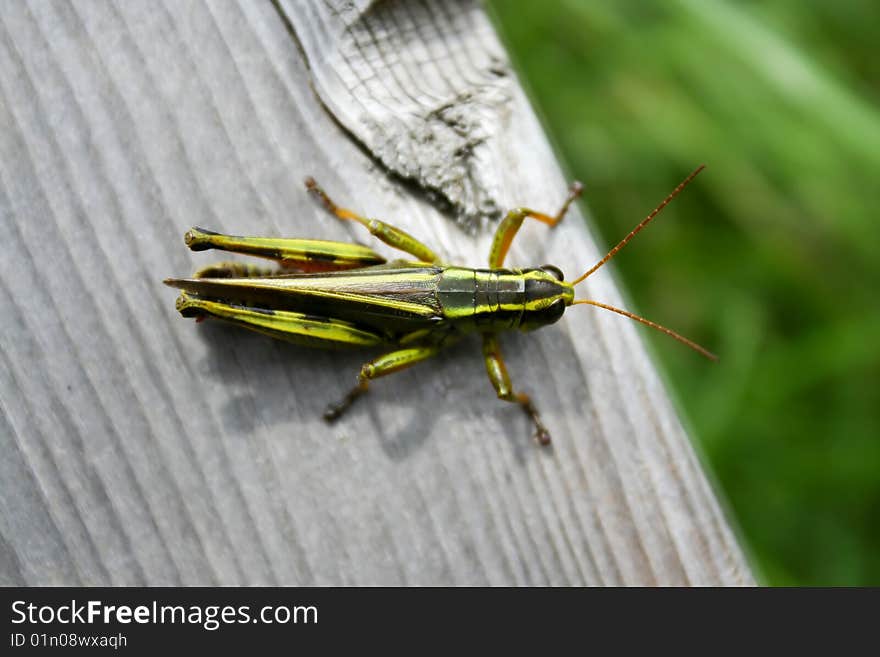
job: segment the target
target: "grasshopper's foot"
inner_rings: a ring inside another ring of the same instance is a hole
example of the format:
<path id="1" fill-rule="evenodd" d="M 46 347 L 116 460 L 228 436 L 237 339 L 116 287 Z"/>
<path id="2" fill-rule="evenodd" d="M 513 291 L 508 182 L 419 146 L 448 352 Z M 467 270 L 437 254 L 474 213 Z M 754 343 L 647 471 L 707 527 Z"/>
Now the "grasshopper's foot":
<path id="1" fill-rule="evenodd" d="M 326 194 L 313 177 L 307 176 L 304 180 L 305 188 L 312 194 L 317 197 L 324 207 L 330 212 L 343 219 L 353 219 L 357 216 L 352 212 L 340 207 Z"/>
<path id="2" fill-rule="evenodd" d="M 323 418 L 326 422 L 331 423 L 339 419 L 357 399 L 367 391 L 367 386 L 359 384 L 350 391 L 343 399 L 336 403 L 328 405 L 323 414 Z"/>
<path id="3" fill-rule="evenodd" d="M 517 400 L 525 412 L 530 417 L 536 428 L 535 439 L 541 446 L 547 446 L 551 444 L 551 438 L 548 430 L 541 420 L 536 408 L 531 400 L 527 395 L 521 393 L 517 395 Z"/>
<path id="4" fill-rule="evenodd" d="M 550 446 L 552 442 L 550 435 L 546 427 L 541 426 L 537 430 L 534 438 L 539 445 L 544 446 Z"/>
<path id="5" fill-rule="evenodd" d="M 550 445 L 551 441 L 549 432 L 542 422 L 535 406 L 528 395 L 524 393 L 518 393 L 514 391 L 499 347 L 497 334 L 487 333 L 483 335 L 483 350 L 484 360 L 489 378 L 496 391 L 498 398 L 505 401 L 519 404 L 532 421 L 536 428 L 535 440 L 542 446 Z"/>

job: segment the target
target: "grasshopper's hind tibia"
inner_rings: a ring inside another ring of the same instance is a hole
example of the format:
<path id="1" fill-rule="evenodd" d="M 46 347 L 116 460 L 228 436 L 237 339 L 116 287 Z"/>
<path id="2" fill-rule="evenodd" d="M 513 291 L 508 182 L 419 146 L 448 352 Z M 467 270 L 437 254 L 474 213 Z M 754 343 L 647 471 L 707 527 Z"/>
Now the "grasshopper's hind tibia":
<path id="1" fill-rule="evenodd" d="M 245 263 L 233 261 L 223 261 L 202 267 L 194 273 L 193 278 L 251 278 L 271 276 L 286 273 L 285 269 L 274 269 L 265 267 L 261 267 Z"/>
<path id="2" fill-rule="evenodd" d="M 526 208 L 517 208 L 510 211 L 500 223 L 494 236 L 489 257 L 489 267 L 494 269 L 502 267 L 508 251 L 513 240 L 526 218 L 533 218 L 552 227 L 556 226 L 563 218 L 572 202 L 582 193 L 583 187 L 580 182 L 574 181 L 570 187 L 568 195 L 563 204 L 556 214 L 552 216 Z"/>
<path id="3" fill-rule="evenodd" d="M 497 335 L 493 334 L 483 334 L 483 354 L 488 376 L 497 394 L 498 398 L 509 402 L 518 403 L 532 421 L 536 428 L 535 438 L 539 444 L 547 446 L 551 443 L 550 433 L 541 421 L 536 408 L 528 395 L 514 391 L 499 346 Z"/>
<path id="4" fill-rule="evenodd" d="M 406 232 L 380 220 L 363 217 L 352 211 L 338 206 L 324 191 L 312 177 L 307 177 L 304 182 L 308 190 L 316 196 L 328 210 L 340 219 L 356 221 L 368 229 L 373 236 L 392 247 L 400 250 L 413 256 L 422 262 L 435 263 L 439 261 L 438 256 L 427 246 Z"/>
<path id="5" fill-rule="evenodd" d="M 356 386 L 341 400 L 337 403 L 329 405 L 323 416 L 326 421 L 331 422 L 339 418 L 351 405 L 358 398 L 368 391 L 370 381 L 376 378 L 394 373 L 416 364 L 437 354 L 441 350 L 439 346 L 434 345 L 430 346 L 421 346 L 397 350 L 383 355 L 372 360 L 362 366 Z"/>

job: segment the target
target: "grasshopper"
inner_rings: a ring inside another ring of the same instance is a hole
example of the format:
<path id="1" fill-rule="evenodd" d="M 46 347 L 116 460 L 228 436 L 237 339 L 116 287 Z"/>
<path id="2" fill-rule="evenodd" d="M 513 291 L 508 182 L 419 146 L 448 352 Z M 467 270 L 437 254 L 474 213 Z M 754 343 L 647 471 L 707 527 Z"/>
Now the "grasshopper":
<path id="1" fill-rule="evenodd" d="M 527 217 L 553 227 L 559 223 L 582 190 L 581 183 L 573 183 L 565 200 L 555 216 L 520 207 L 509 212 L 496 229 L 486 270 L 445 264 L 433 250 L 409 234 L 383 221 L 367 218 L 337 205 L 310 177 L 305 185 L 336 218 L 358 222 L 379 240 L 414 257 L 415 261 L 387 261 L 367 246 L 320 240 L 231 236 L 193 227 L 185 235 L 185 244 L 193 251 L 214 249 L 274 259 L 281 269 L 268 269 L 238 262 L 222 262 L 199 269 L 191 279 L 166 279 L 164 283 L 182 290 L 175 307 L 184 317 L 215 318 L 294 343 L 315 347 L 391 347 L 390 351 L 362 365 L 356 384 L 339 402 L 329 405 L 323 416 L 328 422 L 338 419 L 368 388 L 371 381 L 424 361 L 467 334 L 480 334 L 486 371 L 499 399 L 520 405 L 533 423 L 538 444 L 549 445 L 551 438 L 530 396 L 513 388 L 499 345 L 499 333 L 511 330 L 529 331 L 555 323 L 569 306 L 584 304 L 607 309 L 663 332 L 709 358 L 717 358 L 702 347 L 667 328 L 622 309 L 588 299 L 575 299 L 574 288 L 607 262 L 639 232 L 704 168 L 700 166 L 600 261 L 579 278 L 567 283 L 561 271 L 553 265 L 522 269 L 502 268 L 509 246 Z"/>

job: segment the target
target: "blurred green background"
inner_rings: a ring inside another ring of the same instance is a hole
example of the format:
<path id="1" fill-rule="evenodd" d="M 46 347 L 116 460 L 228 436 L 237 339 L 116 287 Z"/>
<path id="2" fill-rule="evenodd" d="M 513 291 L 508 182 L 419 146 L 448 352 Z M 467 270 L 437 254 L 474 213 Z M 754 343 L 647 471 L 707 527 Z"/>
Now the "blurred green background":
<path id="1" fill-rule="evenodd" d="M 710 364 L 662 335 L 646 333 L 739 526 L 760 581 L 775 585 L 880 585 L 880 99 L 880 4 L 876 0 L 740 2 L 711 0 L 550 1 L 496 0 L 488 3 L 516 66 L 571 175 L 585 182 L 588 208 L 606 246 L 618 241 L 695 166 L 704 162 L 709 166 L 663 216 L 615 259 L 616 270 L 637 312 L 672 327 L 721 354 L 720 364 Z"/>

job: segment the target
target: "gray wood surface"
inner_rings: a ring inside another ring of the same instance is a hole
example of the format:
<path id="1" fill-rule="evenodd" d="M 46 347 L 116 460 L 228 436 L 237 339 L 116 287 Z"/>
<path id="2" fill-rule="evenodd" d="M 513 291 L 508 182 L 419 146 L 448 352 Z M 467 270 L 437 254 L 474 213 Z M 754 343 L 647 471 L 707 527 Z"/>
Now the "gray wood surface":
<path id="1" fill-rule="evenodd" d="M 536 398 L 555 439 L 551 450 L 533 445 L 530 426 L 518 408 L 497 401 L 483 370 L 477 341 L 464 342 L 433 362 L 378 382 L 343 421 L 329 428 L 319 417 L 326 403 L 347 390 L 367 353 L 310 351 L 214 323 L 185 321 L 173 310 L 176 293 L 160 282 L 213 260 L 185 249 L 181 235 L 191 224 L 236 233 L 370 241 L 360 229 L 329 217 L 307 197 L 300 181 L 311 173 L 343 204 L 393 222 L 437 247 L 449 261 L 484 265 L 494 217 L 515 204 L 555 210 L 568 186 L 483 10 L 473 2 L 151 2 L 3 2 L 0 23 L 0 584 L 751 584 L 750 570 L 633 323 L 596 309 L 575 307 L 555 327 L 503 339 L 513 380 Z M 512 265 L 557 264 L 572 277 L 600 256 L 577 209 L 555 230 L 526 224 L 508 259 Z M 590 280 L 581 293 L 615 304 L 622 301 L 607 268 Z"/>

